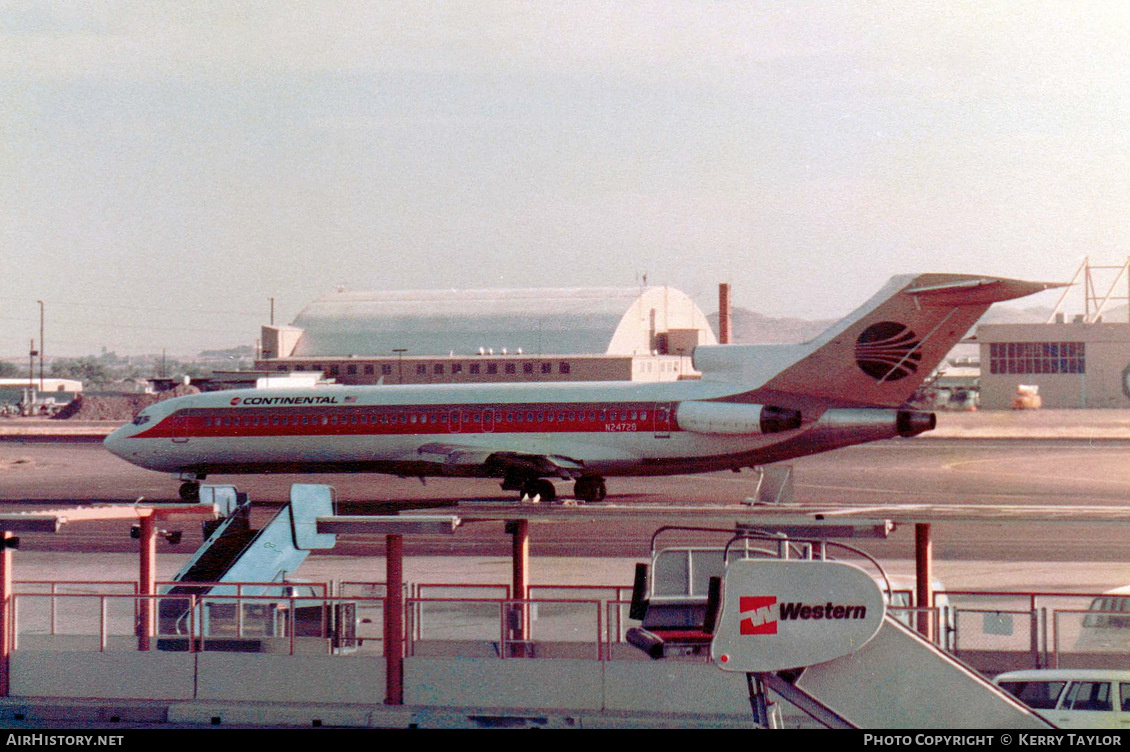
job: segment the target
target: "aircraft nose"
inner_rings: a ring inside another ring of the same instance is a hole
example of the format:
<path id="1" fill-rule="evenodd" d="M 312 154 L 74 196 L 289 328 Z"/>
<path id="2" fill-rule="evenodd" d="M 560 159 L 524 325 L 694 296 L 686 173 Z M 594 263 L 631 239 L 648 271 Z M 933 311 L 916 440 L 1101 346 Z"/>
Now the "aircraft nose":
<path id="1" fill-rule="evenodd" d="M 104 439 L 103 445 L 108 451 L 117 456 L 124 458 L 125 450 L 124 444 L 125 440 L 131 432 L 132 426 L 128 424 L 115 430 Z"/>

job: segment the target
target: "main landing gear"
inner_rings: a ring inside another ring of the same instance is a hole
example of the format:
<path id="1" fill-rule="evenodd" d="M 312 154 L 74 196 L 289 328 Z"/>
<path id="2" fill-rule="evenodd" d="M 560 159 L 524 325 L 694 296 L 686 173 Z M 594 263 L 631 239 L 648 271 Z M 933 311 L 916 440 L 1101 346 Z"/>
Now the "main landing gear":
<path id="1" fill-rule="evenodd" d="M 527 476 L 513 471 L 506 474 L 501 484 L 502 490 L 518 491 L 522 499 L 532 499 L 540 497 L 540 501 L 549 502 L 554 501 L 556 497 L 556 491 L 552 482 L 546 479 Z"/>
<path id="2" fill-rule="evenodd" d="M 502 489 L 518 491 L 523 499 L 530 499 L 539 498 L 543 502 L 551 502 L 556 500 L 556 491 L 554 485 L 549 479 L 524 476 L 511 473 L 506 475 L 502 483 Z M 586 502 L 596 502 L 604 500 L 607 495 L 605 480 L 600 476 L 584 476 L 575 480 L 574 495 L 576 499 Z"/>
<path id="3" fill-rule="evenodd" d="M 579 500 L 587 502 L 596 502 L 604 500 L 607 495 L 605 480 L 599 476 L 585 476 L 577 479 L 574 486 L 574 496 Z"/>
<path id="4" fill-rule="evenodd" d="M 539 497 L 542 502 L 553 502 L 556 498 L 556 491 L 552 482 L 546 479 L 530 479 L 523 483 L 521 491 L 523 498 L 527 497 L 531 499 Z"/>
<path id="5" fill-rule="evenodd" d="M 179 477 L 183 482 L 179 490 L 179 497 L 182 502 L 191 503 L 198 503 L 201 482 L 206 479 L 203 474 L 183 474 Z"/>

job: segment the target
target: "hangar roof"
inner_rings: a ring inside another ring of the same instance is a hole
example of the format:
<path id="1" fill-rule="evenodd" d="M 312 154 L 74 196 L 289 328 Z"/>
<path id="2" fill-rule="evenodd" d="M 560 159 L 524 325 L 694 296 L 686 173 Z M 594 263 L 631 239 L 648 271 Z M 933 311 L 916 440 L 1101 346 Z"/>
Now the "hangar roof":
<path id="1" fill-rule="evenodd" d="M 298 357 L 323 357 L 337 355 L 384 355 L 402 347 L 411 355 L 475 354 L 479 348 L 533 354 L 603 353 L 617 355 L 649 353 L 656 333 L 679 329 L 697 329 L 699 344 L 712 344 L 717 341 L 704 315 L 688 295 L 668 286 L 643 288 L 567 288 L 499 290 L 440 290 L 369 292 L 335 291 L 309 304 L 295 319 L 292 326 L 305 330 L 291 356 Z"/>

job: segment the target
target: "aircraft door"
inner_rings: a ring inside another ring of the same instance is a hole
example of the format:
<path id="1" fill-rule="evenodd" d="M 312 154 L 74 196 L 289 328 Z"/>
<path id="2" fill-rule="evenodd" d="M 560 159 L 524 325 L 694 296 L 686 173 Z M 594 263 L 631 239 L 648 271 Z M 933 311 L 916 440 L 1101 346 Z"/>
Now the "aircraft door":
<path id="1" fill-rule="evenodd" d="M 483 411 L 483 432 L 493 432 L 495 420 L 495 411 L 489 408 Z"/>
<path id="2" fill-rule="evenodd" d="M 460 411 L 456 410 L 451 410 L 448 417 L 448 430 L 452 433 L 459 433 L 461 429 Z"/>
<path id="3" fill-rule="evenodd" d="M 172 426 L 172 442 L 177 443 L 187 443 L 189 440 L 189 424 L 188 417 L 184 411 L 178 411 L 171 416 Z"/>
<path id="4" fill-rule="evenodd" d="M 653 416 L 653 432 L 654 438 L 661 439 L 670 438 L 672 412 L 675 406 L 671 403 L 659 403 L 654 406 Z"/>

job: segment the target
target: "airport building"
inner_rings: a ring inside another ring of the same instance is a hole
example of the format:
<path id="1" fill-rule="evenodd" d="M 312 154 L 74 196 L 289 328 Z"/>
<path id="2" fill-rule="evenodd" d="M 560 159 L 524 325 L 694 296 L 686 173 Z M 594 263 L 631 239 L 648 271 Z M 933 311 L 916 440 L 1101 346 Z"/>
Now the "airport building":
<path id="1" fill-rule="evenodd" d="M 289 326 L 262 326 L 261 353 L 255 369 L 274 373 L 319 372 L 341 384 L 398 384 L 576 381 L 672 381 L 699 376 L 692 368 L 691 354 L 697 345 L 718 342 L 702 311 L 686 293 L 666 286 L 639 288 L 577 288 L 505 290 L 447 290 L 368 292 L 335 291 L 309 304 Z"/>
<path id="2" fill-rule="evenodd" d="M 1118 292 L 1120 286 L 1130 284 L 1130 262 L 1121 266 L 1099 267 L 1084 261 L 1071 283 L 1084 291 L 1084 313 L 1067 318 L 1059 309 L 1063 302 L 1062 297 L 1048 324 L 985 324 L 978 326 L 976 336 L 980 350 L 980 405 L 986 409 L 1007 409 L 1012 407 L 1020 387 L 1036 387 L 1043 409 L 1092 408 L 1130 408 L 1130 312 L 1105 313 L 1110 302 L 1130 302 L 1130 290 Z M 1096 286 L 1095 275 L 1100 269 L 1114 274 L 1109 288 Z"/>
<path id="3" fill-rule="evenodd" d="M 1020 386 L 1037 386 L 1043 408 L 1130 408 L 1130 323 L 1087 323 L 1081 317 L 1073 323 L 980 325 L 977 330 L 981 359 L 981 407 L 987 409 L 1010 409 Z"/>

